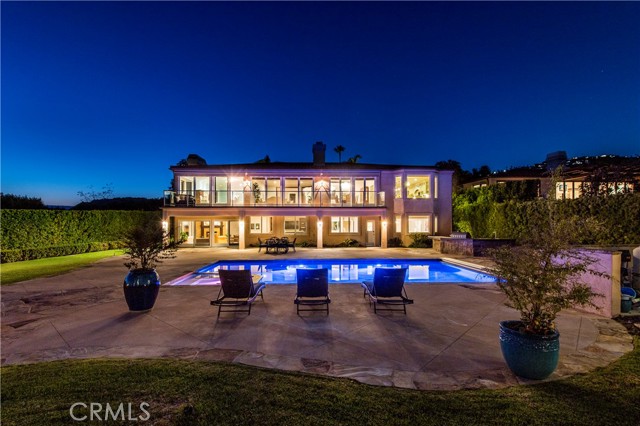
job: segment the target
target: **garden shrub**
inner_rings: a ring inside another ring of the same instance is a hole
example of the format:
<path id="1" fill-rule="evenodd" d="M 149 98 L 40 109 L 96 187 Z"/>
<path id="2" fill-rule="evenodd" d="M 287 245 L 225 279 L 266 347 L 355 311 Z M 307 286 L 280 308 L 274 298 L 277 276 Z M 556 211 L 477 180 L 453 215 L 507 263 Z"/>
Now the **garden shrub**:
<path id="1" fill-rule="evenodd" d="M 404 247 L 402 239 L 398 237 L 391 237 L 393 238 L 389 238 L 387 244 L 388 247 Z"/>
<path id="2" fill-rule="evenodd" d="M 126 231 L 147 217 L 160 221 L 160 212 L 123 211 L 79 211 L 57 210 L 2 210 L 1 214 L 2 226 L 0 237 L 0 244 L 2 248 L 0 255 L 0 261 L 4 263 L 19 260 L 26 260 L 112 249 L 121 247 L 120 239 Z"/>
<path id="3" fill-rule="evenodd" d="M 413 241 L 409 245 L 410 248 L 432 248 L 433 244 L 432 240 L 429 238 L 428 234 L 420 233 L 413 233 L 409 234 Z"/>
<path id="4" fill-rule="evenodd" d="M 346 238 L 346 239 L 338 244 L 337 247 L 361 247 L 362 245 L 356 240 L 348 238 Z"/>

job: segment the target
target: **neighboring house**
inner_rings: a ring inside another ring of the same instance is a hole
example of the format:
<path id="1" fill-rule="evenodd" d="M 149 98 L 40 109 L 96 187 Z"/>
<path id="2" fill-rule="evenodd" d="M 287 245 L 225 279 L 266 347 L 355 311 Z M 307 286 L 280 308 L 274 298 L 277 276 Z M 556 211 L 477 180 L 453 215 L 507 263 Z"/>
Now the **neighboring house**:
<path id="1" fill-rule="evenodd" d="M 609 195 L 619 193 L 627 193 L 640 191 L 640 157 L 626 157 L 607 155 L 592 157 L 576 157 L 568 160 L 564 151 L 560 151 L 549 154 L 544 162 L 530 166 L 495 172 L 484 178 L 464 183 L 464 189 L 504 183 L 511 181 L 521 181 L 534 180 L 538 182 L 538 196 L 547 195 L 551 187 L 552 174 L 557 168 L 561 167 L 555 187 L 555 199 L 572 199 L 577 198 L 587 193 L 591 195 Z"/>
<path id="2" fill-rule="evenodd" d="M 224 165 L 207 165 L 204 159 L 194 155 L 170 168 L 174 174 L 173 189 L 164 193 L 163 224 L 177 236 L 181 234 L 186 237 L 186 245 L 202 246 L 237 245 L 242 249 L 272 236 L 295 238 L 297 243 L 303 243 L 320 248 L 327 245 L 334 246 L 350 238 L 366 246 L 387 247 L 388 238 L 400 237 L 406 245 L 412 241 L 408 234 L 449 235 L 452 230 L 452 171 L 420 166 L 400 166 L 351 163 L 325 163 L 326 145 L 318 141 L 313 147 L 313 162 L 303 163 L 270 162 Z"/>

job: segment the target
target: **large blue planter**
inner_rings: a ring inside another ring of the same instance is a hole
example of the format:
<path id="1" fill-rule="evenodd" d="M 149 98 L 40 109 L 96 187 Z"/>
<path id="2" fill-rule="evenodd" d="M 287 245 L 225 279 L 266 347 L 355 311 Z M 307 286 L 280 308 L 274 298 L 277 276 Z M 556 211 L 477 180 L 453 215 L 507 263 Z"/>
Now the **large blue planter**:
<path id="1" fill-rule="evenodd" d="M 528 379 L 541 380 L 546 378 L 552 374 L 557 367 L 559 358 L 559 333 L 556 331 L 554 335 L 543 336 L 521 333 L 518 329 L 521 321 L 502 321 L 500 324 L 500 343 L 503 356 L 509 367 L 516 375 Z"/>
<path id="2" fill-rule="evenodd" d="M 125 278 L 123 286 L 126 301 L 131 311 L 144 311 L 152 309 L 156 300 L 160 286 L 160 280 L 159 276 L 155 270 L 141 269 L 136 269 L 130 271 Z"/>

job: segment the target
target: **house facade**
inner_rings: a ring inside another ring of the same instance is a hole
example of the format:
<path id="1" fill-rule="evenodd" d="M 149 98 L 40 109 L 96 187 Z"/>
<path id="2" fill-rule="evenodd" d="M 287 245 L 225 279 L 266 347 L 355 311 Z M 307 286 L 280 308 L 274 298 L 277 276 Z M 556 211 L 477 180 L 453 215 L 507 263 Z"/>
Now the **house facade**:
<path id="1" fill-rule="evenodd" d="M 326 145 L 319 142 L 312 146 L 313 162 L 303 163 L 276 162 L 223 165 L 208 165 L 201 157 L 194 155 L 170 169 L 173 173 L 173 189 L 164 192 L 163 224 L 175 237 L 184 236 L 186 246 L 204 247 L 236 245 L 241 249 L 257 245 L 259 241 L 274 236 L 295 239 L 298 245 L 321 248 L 338 245 L 352 240 L 364 246 L 387 247 L 388 239 L 399 238 L 406 245 L 413 241 L 409 234 L 448 235 L 452 232 L 452 171 L 425 166 L 402 166 L 325 162 Z"/>

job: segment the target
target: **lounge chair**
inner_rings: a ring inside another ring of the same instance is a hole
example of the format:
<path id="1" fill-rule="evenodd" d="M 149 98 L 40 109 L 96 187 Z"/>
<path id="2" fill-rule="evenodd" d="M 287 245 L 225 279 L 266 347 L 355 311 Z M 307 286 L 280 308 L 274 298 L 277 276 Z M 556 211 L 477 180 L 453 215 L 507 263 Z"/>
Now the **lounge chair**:
<path id="1" fill-rule="evenodd" d="M 329 315 L 329 304 L 331 301 L 329 297 L 328 274 L 328 269 L 323 268 L 321 269 L 297 269 L 297 293 L 294 302 L 297 307 L 297 315 L 302 311 L 316 311 L 325 310 Z M 301 306 L 317 307 L 315 308 L 301 309 Z M 323 304 L 326 308 L 321 308 Z"/>
<path id="2" fill-rule="evenodd" d="M 220 269 L 218 272 L 221 284 L 221 287 L 216 300 L 211 301 L 211 305 L 218 306 L 218 318 L 221 312 L 246 312 L 250 315 L 252 304 L 259 295 L 263 301 L 263 296 L 262 292 L 266 284 L 260 282 L 261 276 L 253 276 L 249 270 L 224 270 Z M 222 308 L 229 308 L 224 310 Z"/>
<path id="3" fill-rule="evenodd" d="M 377 310 L 400 310 L 393 307 L 401 306 L 406 316 L 406 304 L 413 304 L 413 300 L 408 298 L 404 286 L 407 268 L 376 268 L 374 274 L 374 281 L 365 281 L 361 284 L 364 290 L 364 297 L 369 297 L 369 303 L 374 305 L 374 312 L 377 313 Z M 377 304 L 388 306 L 384 308 L 379 308 Z"/>
<path id="4" fill-rule="evenodd" d="M 288 242 L 288 247 L 293 249 L 293 252 L 296 252 L 295 245 L 297 238 L 294 238 L 292 242 Z"/>
<path id="5" fill-rule="evenodd" d="M 266 248 L 267 246 L 266 242 L 264 242 L 259 238 L 258 237 L 259 251 L 257 252 L 260 252 L 262 248 Z"/>

